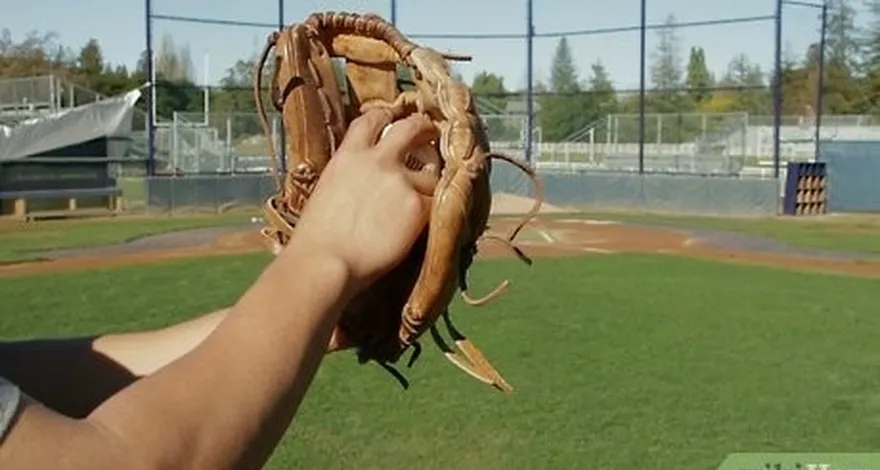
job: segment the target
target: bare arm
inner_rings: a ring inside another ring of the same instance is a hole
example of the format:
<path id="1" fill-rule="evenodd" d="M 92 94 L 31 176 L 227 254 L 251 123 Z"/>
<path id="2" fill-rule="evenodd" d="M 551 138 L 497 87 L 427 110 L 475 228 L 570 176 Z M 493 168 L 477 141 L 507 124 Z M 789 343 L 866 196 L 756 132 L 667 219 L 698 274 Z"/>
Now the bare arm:
<path id="1" fill-rule="evenodd" d="M 229 309 L 221 309 L 187 321 L 154 330 L 72 338 L 27 340 L 0 342 L 0 375 L 14 382 L 30 396 L 56 411 L 71 417 L 85 417 L 106 399 L 135 381 L 158 370 L 191 350 L 203 341 L 225 317 Z"/>
<path id="2" fill-rule="evenodd" d="M 84 420 L 73 420 L 35 403 L 26 403 L 0 451 L 0 469 L 39 468 L 74 469 L 97 468 L 213 468 L 259 468 L 287 427 L 316 370 L 338 315 L 354 288 L 344 263 L 292 247 L 272 263 L 229 313 L 226 319 L 196 348 L 168 366 L 126 388 L 107 400 Z"/>
<path id="3" fill-rule="evenodd" d="M 76 418 L 85 417 L 106 399 L 141 378 L 157 371 L 195 348 L 224 320 L 230 309 L 224 308 L 169 326 L 151 330 L 72 338 L 40 339 L 0 342 L 0 375 L 15 383 L 31 397 L 59 413 Z M 327 354 L 346 348 L 335 333 L 327 347 Z"/>
<path id="4" fill-rule="evenodd" d="M 0 468 L 7 470 L 42 468 L 73 470 L 97 468 L 132 469 L 247 469 L 262 467 L 290 423 L 323 356 L 345 303 L 357 292 L 403 259 L 426 222 L 428 203 L 401 173 L 403 155 L 437 134 L 427 119 L 411 119 L 394 127 L 380 143 L 373 143 L 390 116 L 376 111 L 353 122 L 335 158 L 328 164 L 291 241 L 202 343 L 172 362 L 111 396 L 84 419 L 72 419 L 32 401 L 25 401 L 0 448 Z"/>

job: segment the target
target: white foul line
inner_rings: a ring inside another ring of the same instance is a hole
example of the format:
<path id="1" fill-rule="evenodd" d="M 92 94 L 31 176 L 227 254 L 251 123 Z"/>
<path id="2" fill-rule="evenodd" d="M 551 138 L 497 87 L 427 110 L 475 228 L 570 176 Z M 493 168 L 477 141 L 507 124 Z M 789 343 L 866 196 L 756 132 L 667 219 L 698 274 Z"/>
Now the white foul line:
<path id="1" fill-rule="evenodd" d="M 549 244 L 557 243 L 556 242 L 556 241 L 550 234 L 550 233 L 542 229 L 537 229 L 537 231 L 542 238 Z"/>
<path id="2" fill-rule="evenodd" d="M 616 253 L 614 251 L 600 248 L 590 247 L 582 247 L 581 250 L 585 252 L 588 252 L 604 254 L 612 254 Z"/>
<path id="3" fill-rule="evenodd" d="M 536 230 L 541 237 L 549 244 L 554 244 L 558 242 L 551 234 L 551 232 L 543 229 L 536 228 Z M 603 254 L 613 254 L 617 252 L 601 248 L 591 247 L 580 247 L 580 250 L 584 252 L 589 252 Z"/>

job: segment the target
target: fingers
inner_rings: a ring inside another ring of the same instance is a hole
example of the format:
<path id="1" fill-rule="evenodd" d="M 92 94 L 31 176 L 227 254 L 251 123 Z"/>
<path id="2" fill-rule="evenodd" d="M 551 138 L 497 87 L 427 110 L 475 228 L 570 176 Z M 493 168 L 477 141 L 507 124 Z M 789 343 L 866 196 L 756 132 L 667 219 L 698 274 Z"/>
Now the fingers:
<path id="1" fill-rule="evenodd" d="M 392 122 L 392 115 L 390 111 L 378 108 L 368 111 L 352 121 L 340 146 L 339 151 L 348 152 L 367 149 L 376 143 L 383 128 Z"/>
<path id="2" fill-rule="evenodd" d="M 400 163 L 404 166 L 405 175 L 409 182 L 417 192 L 424 196 L 433 196 L 435 190 L 440 178 L 441 168 L 440 156 L 432 149 L 426 149 L 422 147 L 412 154 L 410 158 Z"/>
<path id="3" fill-rule="evenodd" d="M 437 153 L 426 148 L 431 142 L 439 137 L 439 132 L 427 117 L 416 113 L 391 125 L 393 116 L 390 111 L 380 108 L 374 108 L 353 120 L 338 150 L 343 153 L 355 154 L 375 145 L 375 152 L 382 162 L 391 164 L 403 171 L 409 182 L 418 193 L 427 196 L 432 196 L 440 175 L 441 161 Z M 390 125 L 386 133 L 382 131 Z"/>
<path id="4" fill-rule="evenodd" d="M 419 114 L 415 114 L 394 123 L 383 138 L 376 145 L 376 149 L 381 158 L 388 161 L 402 161 L 404 157 L 422 146 L 439 137 L 438 131 L 428 118 Z"/>
<path id="5" fill-rule="evenodd" d="M 384 161 L 390 163 L 404 171 L 404 175 L 416 191 L 425 196 L 432 196 L 440 177 L 441 159 L 430 143 L 438 137 L 438 132 L 433 124 L 426 117 L 419 115 L 413 115 L 405 119 L 397 122 L 388 129 L 387 133 L 376 146 L 376 151 Z"/>

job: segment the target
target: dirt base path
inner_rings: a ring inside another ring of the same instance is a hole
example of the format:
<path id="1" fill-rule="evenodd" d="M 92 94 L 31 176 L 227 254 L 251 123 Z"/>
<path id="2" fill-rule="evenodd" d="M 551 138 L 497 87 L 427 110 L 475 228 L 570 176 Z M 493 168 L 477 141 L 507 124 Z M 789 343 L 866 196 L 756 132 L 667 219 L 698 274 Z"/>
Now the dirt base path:
<path id="1" fill-rule="evenodd" d="M 647 226 L 581 219 L 560 219 L 556 220 L 540 220 L 530 225 L 530 229 L 543 239 L 543 243 L 530 243 L 526 249 L 528 253 L 537 256 L 603 255 L 628 252 L 679 255 L 693 258 L 781 267 L 807 271 L 880 277 L 880 261 L 864 259 L 857 254 L 831 252 L 798 248 L 762 238 L 732 234 L 728 232 Z M 492 254 L 499 254 L 497 248 Z"/>
<path id="2" fill-rule="evenodd" d="M 662 227 L 573 218 L 539 219 L 522 231 L 517 243 L 530 256 L 598 256 L 624 252 L 671 254 L 711 260 L 778 266 L 802 270 L 880 277 L 880 262 L 864 260 L 850 253 L 835 253 L 800 249 L 770 240 L 716 231 Z M 38 254 L 44 260 L 0 266 L 0 276 L 14 276 L 85 269 L 91 269 L 187 258 L 265 252 L 260 240 L 259 223 L 241 227 L 209 228 L 169 233 L 144 238 L 120 245 L 86 249 L 52 251 Z M 531 200 L 506 196 L 498 200 L 492 211 L 498 214 L 491 222 L 490 232 L 502 235 L 512 228 L 517 221 L 517 214 L 526 211 L 531 205 Z M 484 259 L 512 255 L 500 245 L 488 243 L 479 252 Z M 558 213 L 564 209 L 545 205 L 545 213 Z"/>

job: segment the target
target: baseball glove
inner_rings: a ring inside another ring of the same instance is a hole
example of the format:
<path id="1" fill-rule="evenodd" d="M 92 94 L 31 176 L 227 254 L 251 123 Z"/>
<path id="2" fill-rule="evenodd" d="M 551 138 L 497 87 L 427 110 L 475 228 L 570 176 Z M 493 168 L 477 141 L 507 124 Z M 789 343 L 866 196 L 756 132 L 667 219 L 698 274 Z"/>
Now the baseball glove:
<path id="1" fill-rule="evenodd" d="M 276 253 L 289 241 L 306 201 L 353 119 L 370 109 L 380 107 L 391 111 L 396 120 L 415 112 L 427 115 L 439 130 L 440 139 L 432 144 L 440 158 L 435 184 L 426 195 L 433 196 L 429 221 L 405 261 L 353 300 L 342 314 L 337 327 L 356 350 L 359 362 L 375 361 L 393 373 L 406 389 L 408 383 L 391 364 L 396 363 L 407 349 L 413 349 L 409 367 L 421 353 L 419 339 L 427 330 L 448 359 L 470 375 L 507 393 L 513 390 L 477 348 L 451 325 L 448 308 L 458 287 L 467 305 L 484 305 L 507 288 L 507 280 L 482 299 L 469 296 L 465 279 L 481 242 L 498 241 L 527 263 L 532 263 L 512 242 L 522 228 L 537 214 L 543 200 L 541 184 L 531 167 L 511 157 L 490 152 L 485 130 L 475 108 L 470 89 L 452 76 L 448 60 L 471 60 L 465 56 L 445 54 L 410 41 L 389 22 L 373 14 L 328 12 L 311 14 L 306 20 L 271 34 L 256 65 L 254 95 L 264 132 L 268 139 L 276 177 L 276 192 L 263 207 L 268 223 L 261 231 L 268 248 Z M 528 214 L 504 237 L 487 233 L 491 202 L 490 177 L 491 159 L 501 159 L 524 171 L 534 184 L 535 202 Z M 286 173 L 278 170 L 276 150 L 261 95 L 264 68 L 273 48 L 276 55 L 269 85 L 271 105 L 282 114 L 286 152 Z M 442 318 L 459 351 L 451 349 L 441 336 L 435 323 Z M 409 169 L 420 170 L 427 162 L 412 154 L 406 164 Z M 399 79 L 409 74 L 411 81 Z"/>

